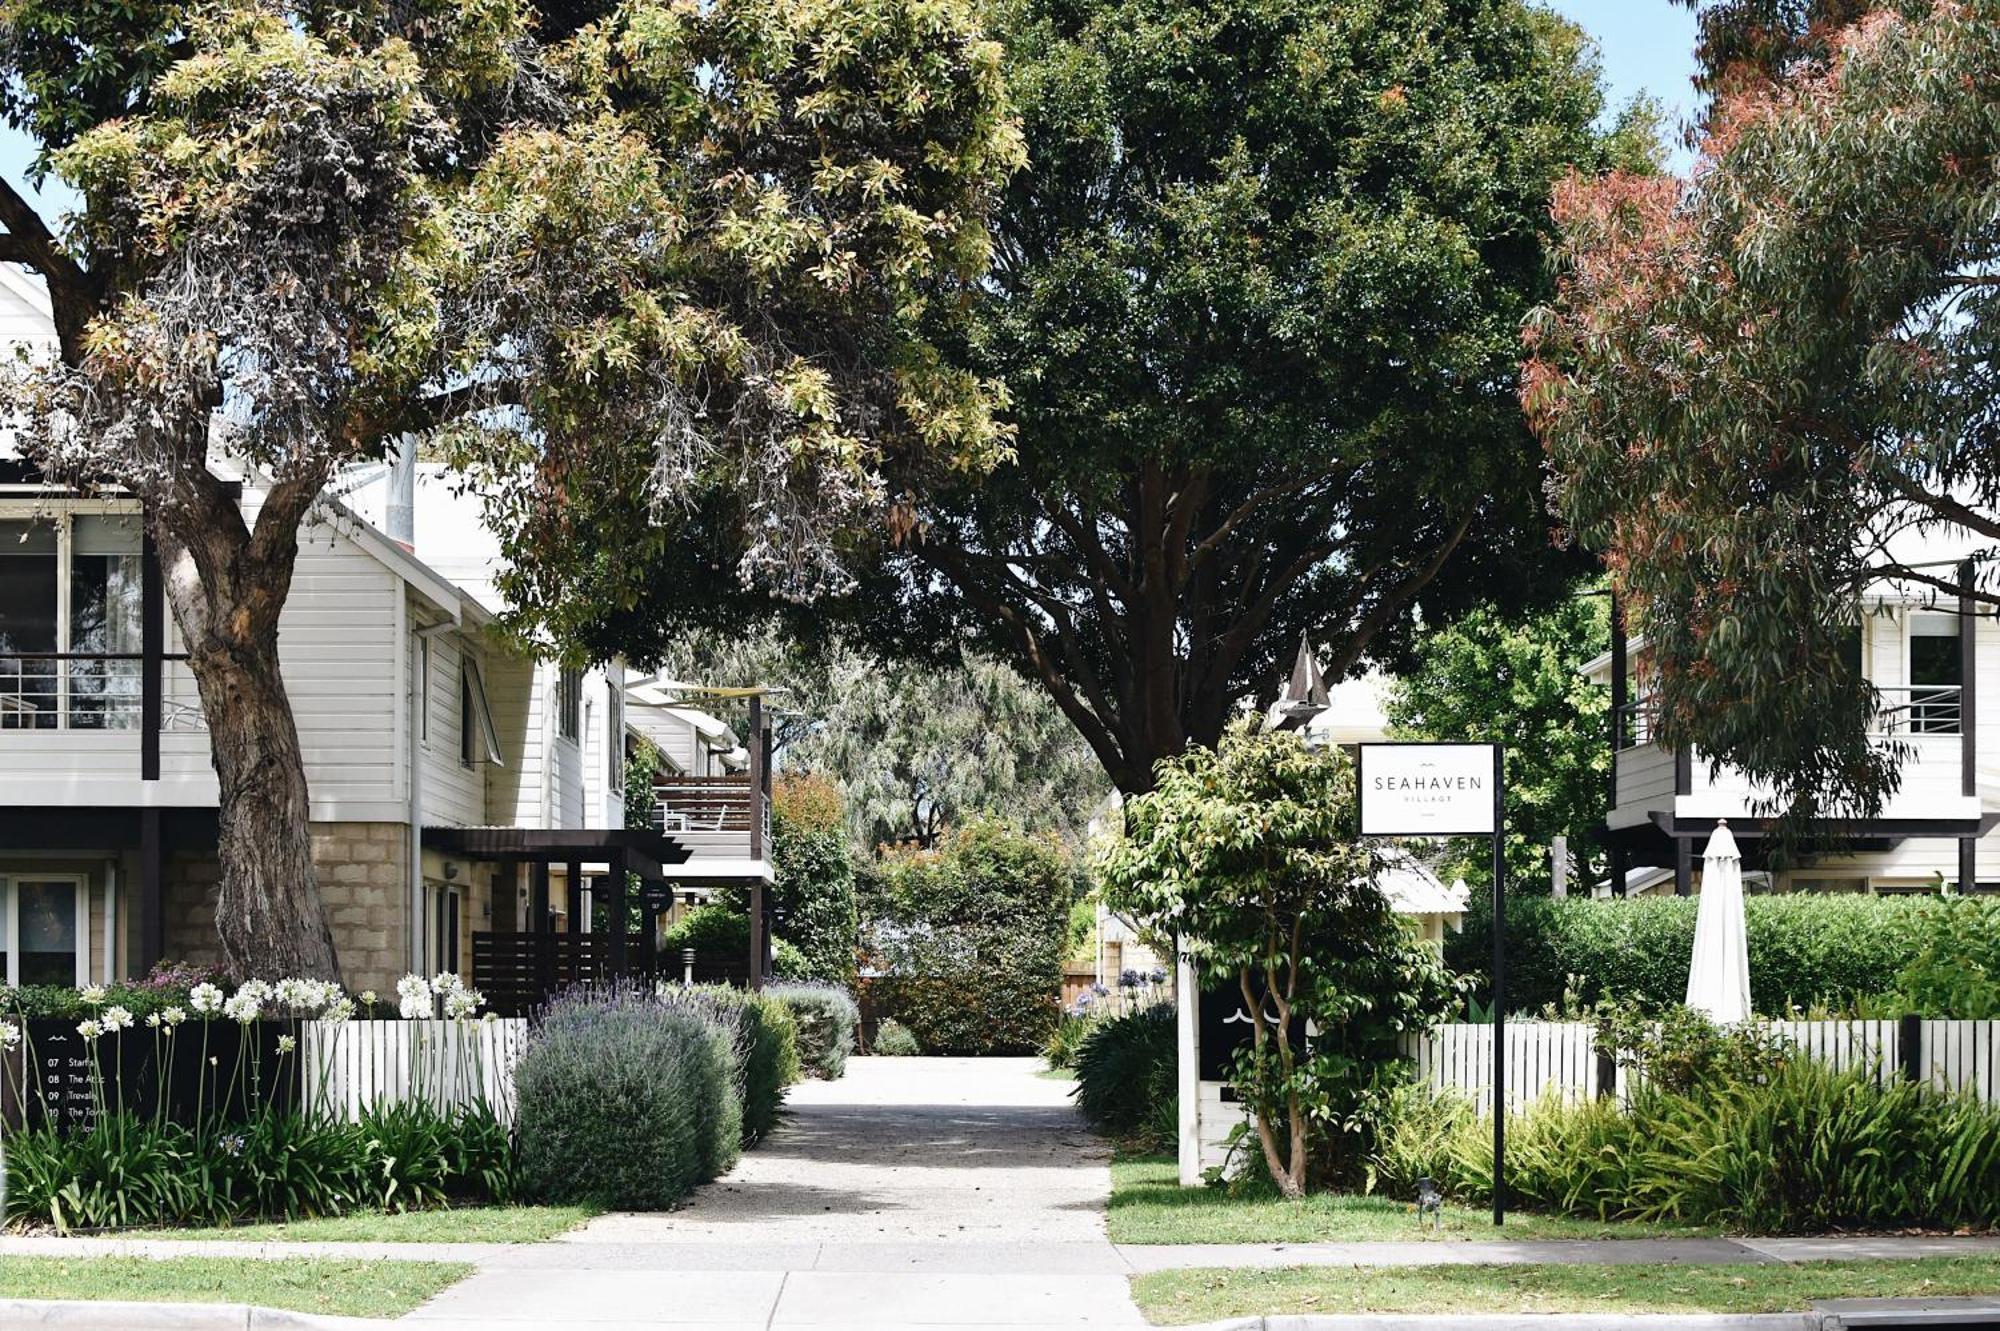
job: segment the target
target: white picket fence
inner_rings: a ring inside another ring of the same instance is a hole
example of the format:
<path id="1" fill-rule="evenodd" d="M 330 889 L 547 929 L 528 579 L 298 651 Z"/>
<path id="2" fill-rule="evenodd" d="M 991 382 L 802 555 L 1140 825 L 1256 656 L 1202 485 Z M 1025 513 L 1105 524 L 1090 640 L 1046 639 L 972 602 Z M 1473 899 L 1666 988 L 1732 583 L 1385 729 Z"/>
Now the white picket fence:
<path id="1" fill-rule="evenodd" d="M 514 1107 L 513 1070 L 528 1032 L 525 1018 L 484 1021 L 352 1021 L 336 1025 L 309 1023 L 304 1027 L 300 1065 L 306 1106 L 352 1120 L 371 1107 L 422 1101 L 441 1108 L 480 1103 L 491 1106 L 503 1122 L 512 1122 Z"/>
<path id="2" fill-rule="evenodd" d="M 1605 1093 L 1625 1097 L 1629 1087 L 1625 1068 L 1604 1069 L 1598 1062 L 1594 1030 L 1589 1024 L 1517 1021 L 1506 1023 L 1505 1098 L 1511 1111 L 1551 1094 L 1570 1102 Z M 1925 1020 L 1917 1024 L 1916 1073 L 1937 1088 L 1973 1094 L 1990 1103 L 2000 1103 L 2000 1021 Z M 1885 1078 L 1904 1075 L 1903 1023 L 1892 1020 L 1762 1022 L 1791 1041 L 1807 1055 L 1840 1071 L 1866 1066 Z M 1494 1026 L 1455 1023 L 1405 1043 L 1406 1052 L 1416 1061 L 1419 1079 L 1437 1089 L 1454 1089 L 1470 1097 L 1486 1113 L 1490 1108 Z"/>

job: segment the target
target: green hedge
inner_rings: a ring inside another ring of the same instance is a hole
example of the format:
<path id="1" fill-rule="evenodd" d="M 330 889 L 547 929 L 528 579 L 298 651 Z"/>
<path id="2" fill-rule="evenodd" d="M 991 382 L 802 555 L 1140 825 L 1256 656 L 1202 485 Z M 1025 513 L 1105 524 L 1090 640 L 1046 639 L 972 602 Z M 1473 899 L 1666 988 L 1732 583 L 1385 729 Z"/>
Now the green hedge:
<path id="1" fill-rule="evenodd" d="M 741 968 L 734 972 L 739 976 L 748 968 L 749 920 L 747 913 L 736 913 L 723 904 L 711 903 L 696 907 L 663 933 L 660 951 L 670 974 L 678 972 L 680 952 L 691 947 L 702 961 Z M 807 965 L 798 950 L 781 937 L 774 943 L 773 972 L 778 979 L 806 979 Z"/>
<path id="2" fill-rule="evenodd" d="M 1571 976 L 1580 977 L 1577 995 L 1587 1002 L 1611 995 L 1659 1008 L 1684 1002 L 1698 902 L 1695 898 L 1656 897 L 1621 900 L 1518 898 L 1507 903 L 1508 1008 L 1528 1012 L 1562 1001 Z M 1915 960 L 1941 903 L 1933 897 L 1785 894 L 1747 898 L 1746 919 L 1753 1000 L 1761 1014 L 1776 1015 L 1791 1005 L 1840 1007 L 1897 990 L 1900 973 Z M 1454 970 L 1486 977 L 1491 967 L 1490 911 L 1476 904 L 1462 932 L 1447 939 L 1446 958 Z M 1481 985 L 1481 1002 L 1490 999 L 1490 988 Z"/>
<path id="3" fill-rule="evenodd" d="M 779 1123 L 787 1091 L 801 1076 L 796 1023 L 787 1004 L 768 994 L 756 994 L 724 985 L 703 985 L 685 989 L 666 989 L 661 998 L 670 1006 L 683 1006 L 707 1016 L 732 1032 L 736 1089 L 742 1105 L 742 1144 L 748 1148 L 764 1138 Z"/>
<path id="4" fill-rule="evenodd" d="M 870 1018 L 893 1018 L 909 1029 L 925 1053 L 945 1055 L 1034 1054 L 1041 1050 L 1060 1018 L 1059 996 L 1070 906 L 1077 895 L 1075 869 L 1058 842 L 1021 833 L 997 821 L 975 821 L 951 835 L 937 850 L 888 853 L 863 883 L 864 948 L 874 974 L 862 982 Z"/>
<path id="5" fill-rule="evenodd" d="M 1164 1149 L 1177 1136 L 1177 1038 L 1176 1007 L 1171 1003 L 1161 1003 L 1123 1015 L 1099 1021 L 1081 1037 L 1074 1059 L 1079 1110 L 1096 1126 L 1131 1139 L 1145 1149 Z"/>

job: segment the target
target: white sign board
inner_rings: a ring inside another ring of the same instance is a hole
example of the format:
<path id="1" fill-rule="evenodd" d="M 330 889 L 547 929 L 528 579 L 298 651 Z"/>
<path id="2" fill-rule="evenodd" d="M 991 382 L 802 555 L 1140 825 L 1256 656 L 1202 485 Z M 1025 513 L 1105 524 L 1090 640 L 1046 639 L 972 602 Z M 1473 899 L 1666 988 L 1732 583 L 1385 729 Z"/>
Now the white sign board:
<path id="1" fill-rule="evenodd" d="M 1359 746 L 1360 830 L 1363 835 L 1402 836 L 1492 835 L 1495 830 L 1495 745 L 1484 744 L 1418 743 L 1365 743 Z"/>

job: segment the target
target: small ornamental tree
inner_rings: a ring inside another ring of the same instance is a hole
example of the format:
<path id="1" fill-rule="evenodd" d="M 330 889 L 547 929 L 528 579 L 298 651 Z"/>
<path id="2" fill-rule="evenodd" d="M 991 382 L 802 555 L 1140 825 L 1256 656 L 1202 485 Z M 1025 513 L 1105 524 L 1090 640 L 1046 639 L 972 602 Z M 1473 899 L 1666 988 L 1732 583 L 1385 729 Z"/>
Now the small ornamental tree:
<path id="1" fill-rule="evenodd" d="M 1253 1017 L 1251 1042 L 1239 1050 L 1230 1080 L 1250 1109 L 1269 1176 L 1288 1199 L 1304 1195 L 1313 1161 L 1326 1173 L 1341 1173 L 1360 1152 L 1342 1149 L 1349 1140 L 1364 1148 L 1396 1070 L 1398 1037 L 1433 1026 L 1450 1007 L 1453 987 L 1435 948 L 1414 940 L 1374 882 L 1383 865 L 1378 850 L 1358 838 L 1355 770 L 1344 752 L 1309 750 L 1295 734 L 1262 732 L 1247 721 L 1226 731 L 1216 749 L 1194 749 L 1158 768 L 1155 789 L 1127 805 L 1125 831 L 1099 862 L 1109 901 L 1149 927 L 1184 939 L 1204 985 L 1234 985 Z"/>

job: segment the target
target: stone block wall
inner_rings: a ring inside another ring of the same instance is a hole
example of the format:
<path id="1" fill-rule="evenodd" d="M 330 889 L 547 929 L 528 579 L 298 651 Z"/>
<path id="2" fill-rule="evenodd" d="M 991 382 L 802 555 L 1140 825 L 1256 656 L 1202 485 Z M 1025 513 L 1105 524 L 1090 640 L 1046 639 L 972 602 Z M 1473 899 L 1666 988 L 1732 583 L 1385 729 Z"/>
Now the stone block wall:
<path id="1" fill-rule="evenodd" d="M 391 993 L 398 978 L 406 972 L 407 926 L 405 896 L 408 877 L 407 827 L 393 823 L 314 823 L 309 830 L 321 896 L 327 911 L 345 982 L 350 989 Z M 213 852 L 198 855 L 174 854 L 163 867 L 164 955 L 170 959 L 216 963 L 222 959 L 214 925 L 220 866 Z"/>

